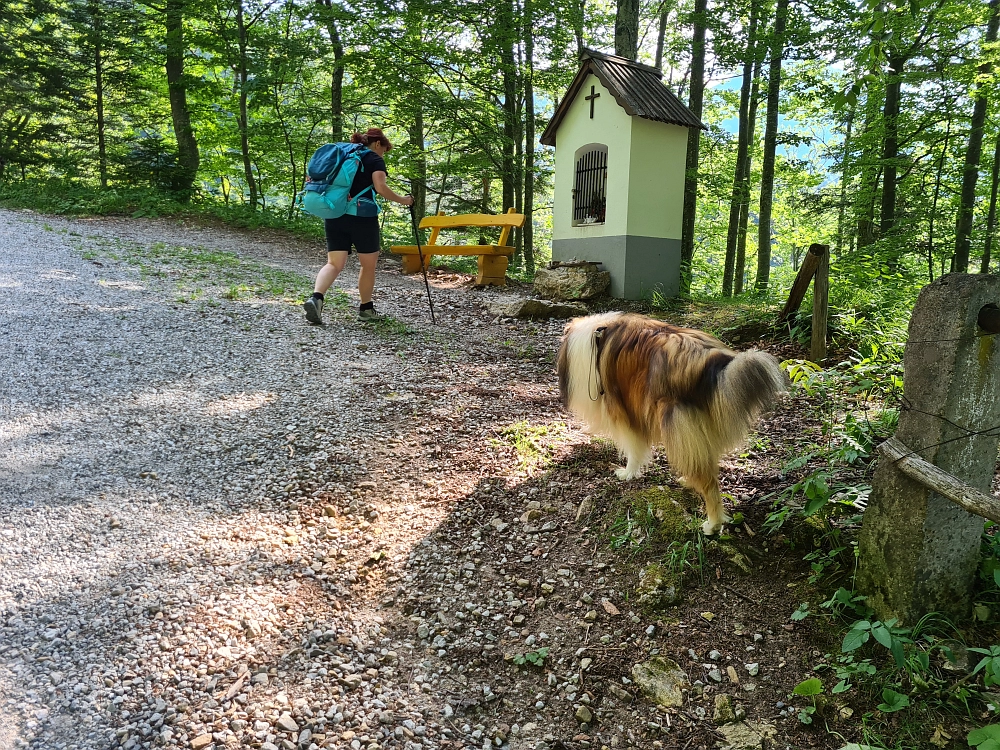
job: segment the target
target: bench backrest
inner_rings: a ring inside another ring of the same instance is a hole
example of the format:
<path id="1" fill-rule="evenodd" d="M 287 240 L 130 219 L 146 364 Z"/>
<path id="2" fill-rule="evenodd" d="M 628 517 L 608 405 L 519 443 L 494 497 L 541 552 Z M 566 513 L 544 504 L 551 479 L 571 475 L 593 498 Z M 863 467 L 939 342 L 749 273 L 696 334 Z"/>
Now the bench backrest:
<path id="1" fill-rule="evenodd" d="M 419 227 L 433 229 L 428 242 L 434 244 L 441 229 L 465 227 L 502 227 L 498 245 L 506 245 L 512 228 L 521 228 L 525 221 L 525 215 L 516 213 L 511 207 L 507 213 L 495 215 L 487 214 L 471 214 L 448 216 L 441 212 L 437 215 L 424 217 L 420 222 Z"/>

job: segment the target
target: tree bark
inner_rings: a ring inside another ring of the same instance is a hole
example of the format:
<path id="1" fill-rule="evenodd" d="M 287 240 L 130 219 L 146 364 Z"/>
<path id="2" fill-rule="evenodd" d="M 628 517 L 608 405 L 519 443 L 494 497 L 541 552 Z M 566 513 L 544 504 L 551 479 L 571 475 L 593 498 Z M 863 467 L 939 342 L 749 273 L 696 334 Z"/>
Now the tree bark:
<path id="1" fill-rule="evenodd" d="M 970 238 L 973 222 L 973 214 L 982 148 L 983 134 L 987 112 L 988 98 L 984 86 L 977 85 L 973 112 L 963 173 L 961 196 L 956 225 L 956 242 L 953 270 L 964 273 L 968 270 L 970 251 Z M 1000 20 L 1000 0 L 991 0 L 990 4 L 991 14 L 983 46 L 996 42 Z M 988 62 L 979 67 L 979 72 L 982 79 L 988 78 L 993 66 Z"/>
<path id="2" fill-rule="evenodd" d="M 514 205 L 515 197 L 515 122 L 517 115 L 517 86 L 513 38 L 516 33 L 512 0 L 501 0 L 497 25 L 494 34 L 498 49 L 504 99 L 502 107 L 503 131 L 501 142 L 502 186 L 502 210 L 505 211 Z"/>
<path id="3" fill-rule="evenodd" d="M 943 169 L 949 145 L 951 125 L 951 113 L 949 112 L 945 137 L 940 158 L 937 165 L 934 191 L 932 201 L 932 209 L 930 213 L 928 224 L 928 272 L 929 282 L 933 282 L 934 278 L 933 262 L 934 254 L 934 225 L 942 181 Z"/>
<path id="4" fill-rule="evenodd" d="M 998 188 L 998 182 L 1000 182 L 1000 131 L 998 131 L 994 155 L 991 178 L 991 188 L 986 229 L 984 240 L 984 251 L 980 269 L 980 273 L 989 273 L 992 246 L 996 228 Z"/>
<path id="5" fill-rule="evenodd" d="M 682 295 L 689 295 L 691 286 L 691 269 L 694 252 L 694 238 L 696 218 L 701 128 L 695 127 L 688 130 L 683 207 L 679 290 Z M 702 116 L 704 96 L 704 72 L 706 52 L 705 38 L 706 26 L 707 0 L 695 0 L 693 19 L 693 30 L 689 109 L 700 122 Z"/>
<path id="6" fill-rule="evenodd" d="M 852 132 L 854 119 L 856 112 L 856 107 L 852 105 L 845 126 L 845 137 L 843 146 L 841 172 L 841 185 L 838 211 L 837 236 L 835 248 L 838 255 L 842 254 L 844 250 L 843 246 L 847 200 L 848 186 L 850 179 L 850 172 L 849 168 L 852 143 Z"/>
<path id="7" fill-rule="evenodd" d="M 746 246 L 751 187 L 753 146 L 755 141 L 756 122 L 759 103 L 759 86 L 761 62 L 759 54 L 754 62 L 754 70 L 748 119 L 748 132 L 747 136 L 748 146 L 743 169 L 745 177 L 744 193 L 741 200 L 737 238 L 736 260 L 734 277 L 734 295 L 743 294 L 744 289 L 746 270 Z"/>
<path id="8" fill-rule="evenodd" d="M 244 177 L 249 193 L 249 204 L 252 211 L 256 211 L 258 204 L 258 186 L 253 171 L 253 165 L 250 153 L 249 134 L 248 97 L 249 69 L 248 46 L 248 29 L 245 22 L 245 18 L 243 0 L 236 0 L 236 11 L 238 54 L 236 74 L 239 82 L 239 110 L 237 123 L 240 134 L 241 152 L 244 169 Z"/>
<path id="9" fill-rule="evenodd" d="M 749 185 L 749 177 L 745 172 L 749 142 L 750 125 L 749 121 L 750 101 L 752 96 L 753 70 L 756 53 L 757 2 L 751 0 L 746 52 L 744 61 L 739 110 L 738 145 L 731 200 L 724 265 L 723 296 L 727 297 L 732 295 L 741 208 Z"/>
<path id="10" fill-rule="evenodd" d="M 330 101 L 331 117 L 331 142 L 339 142 L 345 140 L 343 129 L 343 83 L 345 72 L 344 61 L 345 51 L 334 14 L 336 8 L 331 0 L 317 0 L 318 4 L 324 9 L 322 13 L 324 24 L 327 31 L 334 56 L 334 67 L 331 73 Z"/>
<path id="11" fill-rule="evenodd" d="M 902 72 L 907 59 L 899 52 L 891 52 L 889 60 L 890 75 L 887 82 L 885 101 L 883 108 L 883 125 L 885 130 L 881 160 L 883 175 L 883 184 L 881 200 L 879 232 L 880 238 L 890 236 L 895 229 L 896 217 L 896 201 L 898 165 L 898 118 L 900 109 L 901 95 Z"/>
<path id="12" fill-rule="evenodd" d="M 657 39 L 657 43 L 654 68 L 662 70 L 663 55 L 666 29 L 669 19 L 671 9 L 665 0 L 659 16 Z"/>
<path id="13" fill-rule="evenodd" d="M 426 215 L 427 169 L 427 157 L 424 148 L 424 123 L 423 98 L 419 93 L 412 96 L 415 100 L 415 108 L 412 115 L 412 122 L 408 128 L 409 144 L 414 154 L 415 176 L 410 179 L 410 188 L 411 194 L 414 198 L 414 211 L 418 219 Z"/>
<path id="14" fill-rule="evenodd" d="M 640 6 L 639 0 L 618 0 L 617 5 L 615 25 L 615 55 L 633 60 L 637 59 Z"/>
<path id="15" fill-rule="evenodd" d="M 769 284 L 771 253 L 771 219 L 773 199 L 773 188 L 775 168 L 782 61 L 789 0 L 778 0 L 770 52 L 766 122 L 762 169 L 758 235 L 758 259 L 755 285 L 758 290 L 766 290 Z"/>
<path id="16" fill-rule="evenodd" d="M 524 76 L 525 112 L 525 152 L 524 193 L 523 211 L 525 216 L 523 231 L 523 250 L 525 271 L 530 275 L 534 273 L 535 267 L 533 226 L 534 178 L 535 133 L 535 109 L 533 83 L 534 19 L 532 0 L 524 0 L 523 12 L 524 18 L 525 67 Z"/>
<path id="17" fill-rule="evenodd" d="M 200 162 L 200 156 L 196 137 L 192 127 L 190 113 L 187 103 L 187 84 L 184 74 L 184 58 L 186 50 L 183 34 L 184 17 L 187 0 L 165 0 L 165 40 L 166 56 L 165 65 L 173 128 L 177 142 L 179 170 L 177 182 L 177 191 L 180 198 L 186 201 L 191 197 Z"/>

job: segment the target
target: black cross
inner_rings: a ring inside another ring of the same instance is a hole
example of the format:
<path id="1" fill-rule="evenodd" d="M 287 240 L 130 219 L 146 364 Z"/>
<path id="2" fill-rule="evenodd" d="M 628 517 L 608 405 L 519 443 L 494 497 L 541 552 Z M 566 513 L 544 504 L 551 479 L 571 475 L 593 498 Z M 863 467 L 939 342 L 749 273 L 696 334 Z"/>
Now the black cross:
<path id="1" fill-rule="evenodd" d="M 600 93 L 595 93 L 595 86 L 591 85 L 591 94 L 584 99 L 590 102 L 590 119 L 593 119 L 594 115 L 594 100 L 600 97 Z"/>

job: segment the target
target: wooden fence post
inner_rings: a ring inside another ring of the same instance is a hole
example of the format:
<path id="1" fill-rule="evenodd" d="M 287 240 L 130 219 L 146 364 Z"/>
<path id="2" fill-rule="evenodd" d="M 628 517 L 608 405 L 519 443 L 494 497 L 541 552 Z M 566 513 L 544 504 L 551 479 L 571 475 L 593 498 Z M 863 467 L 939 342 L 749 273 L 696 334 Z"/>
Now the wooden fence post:
<path id="1" fill-rule="evenodd" d="M 1000 420 L 1000 342 L 988 330 L 1000 331 L 1000 314 L 994 312 L 1000 297 L 1000 275 L 947 274 L 923 288 L 912 314 L 904 357 L 905 397 L 895 441 L 884 450 L 873 477 L 872 489 L 859 540 L 859 567 L 857 585 L 882 620 L 893 616 L 910 625 L 927 613 L 938 611 L 959 622 L 969 615 L 972 591 L 979 560 L 983 518 L 960 507 L 962 483 L 989 495 L 996 466 Z M 937 468 L 947 481 L 934 491 L 933 471 L 916 472 L 902 460 L 912 454 Z"/>
<path id="2" fill-rule="evenodd" d="M 829 246 L 815 243 L 810 245 L 797 274 L 786 303 L 777 319 L 779 324 L 785 323 L 791 317 L 796 314 L 804 296 L 820 262 L 821 258 L 828 256 Z"/>
<path id="3" fill-rule="evenodd" d="M 827 332 L 829 304 L 829 252 L 824 252 L 821 256 L 815 272 L 813 288 L 814 290 L 810 360 L 819 364 L 826 358 L 827 352 L 826 338 Z M 822 246 L 826 250 L 826 246 Z"/>

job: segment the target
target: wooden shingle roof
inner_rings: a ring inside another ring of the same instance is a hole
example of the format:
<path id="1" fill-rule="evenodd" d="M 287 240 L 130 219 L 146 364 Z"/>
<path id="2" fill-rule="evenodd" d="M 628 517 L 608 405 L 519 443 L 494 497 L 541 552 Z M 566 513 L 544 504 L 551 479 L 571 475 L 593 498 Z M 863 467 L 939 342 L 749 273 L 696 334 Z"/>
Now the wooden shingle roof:
<path id="1" fill-rule="evenodd" d="M 584 82 L 590 74 L 595 75 L 623 109 L 631 116 L 687 127 L 708 129 L 661 81 L 663 75 L 659 69 L 638 63 L 628 59 L 585 49 L 581 55 L 581 67 L 540 138 L 542 144 L 555 146 L 557 129 L 569 108 L 575 100 Z"/>

